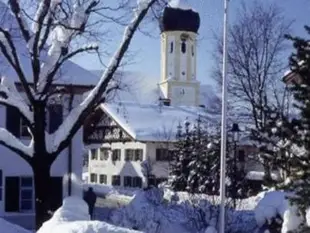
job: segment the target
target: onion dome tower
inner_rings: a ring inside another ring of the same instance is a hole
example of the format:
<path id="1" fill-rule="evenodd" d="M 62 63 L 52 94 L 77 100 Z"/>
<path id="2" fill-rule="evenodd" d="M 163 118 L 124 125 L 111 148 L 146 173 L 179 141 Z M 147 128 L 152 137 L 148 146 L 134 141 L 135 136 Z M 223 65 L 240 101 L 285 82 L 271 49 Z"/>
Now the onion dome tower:
<path id="1" fill-rule="evenodd" d="M 199 89 L 200 85 L 196 78 L 196 55 L 197 35 L 200 24 L 200 18 L 198 13 L 191 8 L 185 0 L 172 0 L 164 10 L 160 20 L 161 42 L 161 79 L 160 86 L 165 98 L 170 99 L 171 105 L 190 105 L 192 106 L 199 105 Z"/>

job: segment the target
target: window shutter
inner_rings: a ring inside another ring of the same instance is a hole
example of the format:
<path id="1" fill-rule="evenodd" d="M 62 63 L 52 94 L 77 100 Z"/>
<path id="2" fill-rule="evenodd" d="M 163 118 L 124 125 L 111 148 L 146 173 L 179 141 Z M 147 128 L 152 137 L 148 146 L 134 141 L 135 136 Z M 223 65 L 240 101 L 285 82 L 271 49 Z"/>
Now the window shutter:
<path id="1" fill-rule="evenodd" d="M 20 133 L 21 121 L 20 117 L 21 117 L 19 110 L 17 108 L 9 106 L 7 106 L 6 109 L 6 129 L 14 135 L 14 136 L 19 137 L 20 137 Z"/>
<path id="2" fill-rule="evenodd" d="M 53 104 L 55 105 L 51 105 L 48 107 L 49 111 L 49 131 L 50 133 L 54 133 L 62 123 L 63 119 L 63 106 L 59 104 Z"/>
<path id="3" fill-rule="evenodd" d="M 19 177 L 6 177 L 5 180 L 5 211 L 8 212 L 18 212 L 19 210 L 20 192 Z"/>

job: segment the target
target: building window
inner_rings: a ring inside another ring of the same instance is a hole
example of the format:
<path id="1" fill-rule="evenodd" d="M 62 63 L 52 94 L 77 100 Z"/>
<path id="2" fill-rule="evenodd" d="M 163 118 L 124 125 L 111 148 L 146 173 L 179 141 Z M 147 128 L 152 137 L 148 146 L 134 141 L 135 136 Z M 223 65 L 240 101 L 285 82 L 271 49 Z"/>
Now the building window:
<path id="1" fill-rule="evenodd" d="M 28 127 L 24 118 L 22 116 L 20 119 L 20 135 L 23 137 L 29 137 L 31 136 L 28 130 Z"/>
<path id="2" fill-rule="evenodd" d="M 112 152 L 112 161 L 120 161 L 121 159 L 121 150 L 119 149 L 113 149 Z"/>
<path id="3" fill-rule="evenodd" d="M 192 44 L 191 48 L 192 56 L 194 56 L 194 46 Z"/>
<path id="4" fill-rule="evenodd" d="M 100 160 L 108 160 L 109 156 L 109 152 L 107 148 L 100 148 Z"/>
<path id="5" fill-rule="evenodd" d="M 32 210 L 33 208 L 33 182 L 32 177 L 21 177 L 20 182 L 20 209 L 21 211 L 25 211 Z"/>
<path id="6" fill-rule="evenodd" d="M 245 162 L 245 151 L 243 150 L 239 150 L 238 152 L 238 156 L 239 158 L 238 157 L 239 162 Z"/>
<path id="7" fill-rule="evenodd" d="M 142 161 L 143 159 L 143 150 L 141 149 L 136 149 L 135 152 L 134 160 L 137 161 Z"/>
<path id="8" fill-rule="evenodd" d="M 160 148 L 156 149 L 156 160 L 159 161 L 170 161 L 171 159 L 172 151 L 168 151 L 170 150 L 163 148 Z"/>
<path id="9" fill-rule="evenodd" d="M 101 174 L 99 176 L 99 180 L 100 184 L 107 184 L 107 175 Z"/>
<path id="10" fill-rule="evenodd" d="M 126 149 L 125 152 L 125 161 L 133 161 L 134 155 L 134 150 L 132 149 Z"/>
<path id="11" fill-rule="evenodd" d="M 48 106 L 49 118 L 48 117 L 49 123 L 49 133 L 54 133 L 59 127 L 62 123 L 63 119 L 63 106 L 60 104 L 52 104 Z"/>
<path id="12" fill-rule="evenodd" d="M 132 187 L 132 177 L 130 176 L 124 176 L 124 187 Z"/>
<path id="13" fill-rule="evenodd" d="M 97 153 L 97 149 L 92 149 L 90 150 L 91 156 L 91 160 L 97 160 L 98 158 Z"/>
<path id="14" fill-rule="evenodd" d="M 133 177 L 132 184 L 133 187 L 136 187 L 141 188 L 142 186 L 142 178 L 140 177 Z"/>
<path id="15" fill-rule="evenodd" d="M 170 42 L 170 53 L 173 53 L 173 42 Z"/>
<path id="16" fill-rule="evenodd" d="M 93 183 L 97 183 L 97 175 L 98 174 L 92 173 L 90 175 L 90 182 Z"/>
<path id="17" fill-rule="evenodd" d="M 112 178 L 112 185 L 115 186 L 120 186 L 121 182 L 120 183 L 121 179 L 120 181 L 120 176 L 118 175 L 113 175 Z"/>
<path id="18" fill-rule="evenodd" d="M 182 53 L 186 53 L 186 42 L 184 41 L 182 41 L 181 45 L 181 49 Z"/>
<path id="19" fill-rule="evenodd" d="M 2 197 L 3 185 L 3 174 L 1 169 L 0 172 L 0 201 L 2 201 Z"/>

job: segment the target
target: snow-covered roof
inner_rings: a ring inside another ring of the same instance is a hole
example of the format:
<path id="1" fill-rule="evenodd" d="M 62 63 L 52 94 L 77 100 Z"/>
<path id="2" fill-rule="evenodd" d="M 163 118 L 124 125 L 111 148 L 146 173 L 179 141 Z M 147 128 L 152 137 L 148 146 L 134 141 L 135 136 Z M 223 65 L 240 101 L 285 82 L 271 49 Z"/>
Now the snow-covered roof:
<path id="1" fill-rule="evenodd" d="M 202 116 L 207 122 L 211 122 L 213 120 L 207 114 L 204 108 L 196 107 L 186 107 L 164 106 L 153 104 L 141 104 L 130 102 L 120 102 L 118 103 L 106 103 L 101 105 L 102 110 L 112 117 L 134 140 L 141 141 L 157 141 L 159 142 L 174 141 L 177 131 L 177 127 L 180 123 L 182 126 L 186 120 L 194 125 L 199 116 Z"/>
<path id="2" fill-rule="evenodd" d="M 121 89 L 116 91 L 116 92 L 113 96 L 114 98 L 110 101 L 117 102 L 126 101 L 131 102 L 135 102 L 141 104 L 158 104 L 159 97 L 163 97 L 163 93 L 159 87 L 159 77 L 148 75 L 141 72 L 133 71 L 123 71 L 115 74 L 114 79 L 121 85 Z M 215 92 L 215 88 L 210 85 L 202 84 L 200 87 L 200 95 L 199 99 L 201 105 L 205 105 L 208 111 L 216 112 L 220 112 L 220 102 Z M 99 76 L 101 75 L 102 71 L 96 70 L 91 71 L 96 75 Z"/>
<path id="3" fill-rule="evenodd" d="M 32 73 L 31 60 L 30 55 L 27 48 L 26 42 L 22 39 L 20 35 L 20 31 L 15 19 L 8 7 L 3 1 L 0 1 L 0 26 L 9 30 L 14 39 L 13 41 L 19 56 L 20 62 L 26 77 L 31 84 L 33 82 Z M 91 72 L 83 68 L 72 61 L 68 60 L 68 61 L 64 63 L 57 75 L 56 75 L 54 83 L 57 84 L 63 84 L 84 85 L 88 86 L 90 85 L 94 85 L 99 81 L 99 77 L 95 75 Z M 0 76 L 5 76 L 15 82 L 19 82 L 18 76 L 8 63 L 1 53 L 0 60 Z M 42 55 L 41 60 L 44 60 L 44 55 Z"/>

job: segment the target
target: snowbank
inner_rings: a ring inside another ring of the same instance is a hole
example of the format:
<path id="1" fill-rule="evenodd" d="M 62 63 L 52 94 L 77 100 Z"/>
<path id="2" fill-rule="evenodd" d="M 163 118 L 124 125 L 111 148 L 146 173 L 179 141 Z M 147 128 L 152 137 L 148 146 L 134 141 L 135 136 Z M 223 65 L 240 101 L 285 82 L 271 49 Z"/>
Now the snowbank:
<path id="1" fill-rule="evenodd" d="M 111 225 L 104 222 L 94 221 L 90 221 L 90 217 L 88 213 L 88 207 L 86 203 L 81 199 L 77 197 L 69 197 L 63 200 L 63 204 L 54 214 L 52 218 L 48 221 L 44 223 L 37 233 L 137 233 L 139 232 Z"/>
<path id="2" fill-rule="evenodd" d="M 112 213 L 111 220 L 113 224 L 129 228 L 135 228 L 150 233 L 172 233 L 176 232 L 181 233 L 187 233 L 208 232 L 214 229 L 217 225 L 219 214 L 219 206 L 217 206 L 205 199 L 203 199 L 202 195 L 194 195 L 198 198 L 192 198 L 191 195 L 184 193 L 176 193 L 176 195 L 171 195 L 170 199 L 167 199 L 167 192 L 157 188 L 153 188 L 148 190 L 138 192 L 133 199 L 128 205 L 118 209 Z M 257 227 L 253 211 L 236 211 L 229 209 L 231 210 L 227 210 L 227 229 L 232 233 L 242 233 L 253 232 Z M 183 194 L 179 197 L 175 197 L 179 194 Z"/>
<path id="3" fill-rule="evenodd" d="M 0 228 L 1 232 L 6 233 L 31 233 L 31 232 L 19 226 L 8 222 L 1 218 L 0 219 Z"/>
<path id="4" fill-rule="evenodd" d="M 297 229 L 303 221 L 302 217 L 298 216 L 296 207 L 291 205 L 288 198 L 292 194 L 282 191 L 272 191 L 270 192 L 266 192 L 261 200 L 260 200 L 255 209 L 255 218 L 257 223 L 259 227 L 261 227 L 271 222 L 278 217 L 279 217 L 283 220 L 281 233 L 287 233 Z"/>

